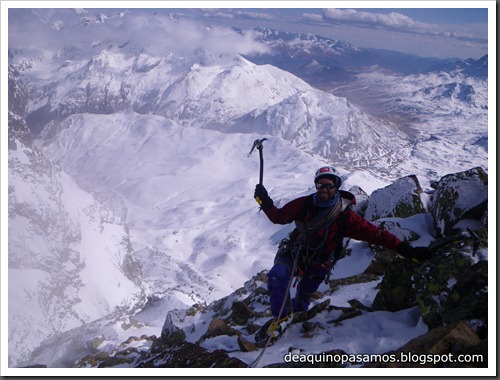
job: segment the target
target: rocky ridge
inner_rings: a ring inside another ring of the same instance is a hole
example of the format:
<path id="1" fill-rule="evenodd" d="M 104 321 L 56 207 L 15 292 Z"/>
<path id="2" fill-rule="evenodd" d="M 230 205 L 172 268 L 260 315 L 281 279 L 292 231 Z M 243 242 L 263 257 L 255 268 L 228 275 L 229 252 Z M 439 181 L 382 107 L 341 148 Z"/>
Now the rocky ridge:
<path id="1" fill-rule="evenodd" d="M 425 217 L 439 216 L 430 226 L 448 225 L 446 234 L 432 241 L 430 248 L 436 253 L 433 258 L 423 263 L 407 260 L 390 251 L 375 246 L 372 262 L 362 273 L 346 278 L 329 280 L 327 287 L 315 293 L 313 305 L 309 311 L 294 315 L 293 332 L 299 331 L 299 335 L 290 338 L 295 342 L 312 341 L 336 328 L 341 328 L 343 323 L 378 311 L 395 312 L 412 310 L 413 318 L 421 318 L 427 327 L 424 332 L 393 351 L 380 353 L 386 355 L 436 355 L 441 358 L 462 355 L 479 358 L 480 362 L 461 363 L 448 361 L 393 362 L 389 363 L 356 361 L 341 366 L 350 367 L 486 367 L 488 359 L 488 341 L 487 176 L 481 168 L 474 168 L 467 171 L 448 175 L 435 185 L 435 192 L 430 195 L 429 209 L 425 213 Z M 75 367 L 113 367 L 118 365 L 141 368 L 164 367 L 186 368 L 223 367 L 246 368 L 262 348 L 265 340 L 265 326 L 271 317 L 266 286 L 266 271 L 262 271 L 245 283 L 243 287 L 226 297 L 208 305 L 196 304 L 189 309 L 169 311 L 160 337 L 152 336 L 134 337 L 123 343 L 122 349 L 109 353 L 99 352 L 81 359 Z M 377 206 L 379 211 L 390 217 L 375 221 L 402 238 L 415 241 L 419 238 L 419 231 L 407 231 L 402 227 L 404 218 L 422 215 L 421 197 L 405 197 L 409 193 L 421 194 L 421 189 L 415 176 L 399 180 L 380 191 L 394 194 L 394 187 L 403 186 L 400 198 L 404 205 L 396 204 Z M 356 299 L 349 300 L 349 307 L 335 305 L 336 293 L 343 285 L 372 284 L 378 291 L 371 305 Z M 444 192 L 462 194 L 472 187 L 477 190 L 475 200 L 464 209 L 463 203 L 446 200 L 446 206 L 438 194 Z M 276 362 L 264 367 L 312 367 L 311 363 Z M 332 342 L 331 350 L 322 354 L 339 355 L 355 355 Z M 340 367 L 339 362 L 315 363 L 313 367 Z M 307 353 L 304 349 L 289 346 L 288 353 Z M 377 195 L 367 198 L 368 209 L 374 207 L 371 203 L 377 199 Z M 454 219 L 447 216 L 458 214 L 471 217 Z M 349 242 L 345 253 L 355 255 Z M 435 211 L 445 206 L 449 212 L 445 214 Z"/>

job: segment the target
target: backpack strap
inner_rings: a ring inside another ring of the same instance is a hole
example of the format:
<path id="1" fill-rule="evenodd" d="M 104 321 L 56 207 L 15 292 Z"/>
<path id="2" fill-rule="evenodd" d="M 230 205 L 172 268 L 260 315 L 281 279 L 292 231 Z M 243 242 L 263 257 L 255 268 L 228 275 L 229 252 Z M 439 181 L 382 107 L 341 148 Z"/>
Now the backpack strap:
<path id="1" fill-rule="evenodd" d="M 342 256 L 343 244 L 343 239 L 345 235 L 345 223 L 347 216 L 348 210 L 350 210 L 352 206 L 356 204 L 355 196 L 351 193 L 346 191 L 340 190 L 341 200 L 346 199 L 345 205 L 343 205 L 341 214 L 338 216 L 337 221 L 338 228 L 337 233 L 337 244 L 333 254 L 334 265 Z"/>
<path id="2" fill-rule="evenodd" d="M 343 246 L 343 241 L 345 234 L 345 221 L 347 217 L 346 213 L 343 212 L 338 216 L 337 221 L 338 228 L 336 237 L 337 239 L 337 244 L 334 251 L 333 252 L 332 258 L 334 262 L 333 265 L 341 258 L 342 252 L 344 247 Z"/>
<path id="3" fill-rule="evenodd" d="M 328 261 L 332 260 L 332 264 L 325 278 L 325 284 L 328 284 L 331 274 L 331 272 L 337 261 L 343 257 L 343 248 L 344 250 L 343 241 L 346 227 L 345 226 L 348 212 L 349 212 L 352 205 L 356 203 L 354 195 L 350 193 L 341 190 L 341 197 L 348 200 L 347 204 L 340 214 L 337 218 L 337 223 L 338 227 L 337 234 L 337 243 L 335 248 L 333 252 L 332 252 Z"/>
<path id="4" fill-rule="evenodd" d="M 345 234 L 345 227 L 347 216 L 352 205 L 356 204 L 355 196 L 351 193 L 343 190 L 339 190 L 340 200 L 341 204 L 336 217 L 335 220 L 338 226 L 336 237 L 337 242 L 336 247 L 330 254 L 326 262 L 333 261 L 325 280 L 326 284 L 329 280 L 331 271 L 336 262 L 343 257 L 343 241 Z M 314 201 L 313 200 L 314 194 L 310 194 L 307 198 L 300 211 L 300 217 L 303 221 L 307 216 L 309 212 L 314 205 Z M 290 237 L 294 245 L 301 234 L 301 229 L 298 224 L 297 227 L 291 232 Z"/>
<path id="5" fill-rule="evenodd" d="M 303 221 L 307 216 L 307 215 L 311 209 L 314 205 L 313 196 L 314 198 L 314 193 L 308 196 L 302 207 L 300 211 L 300 217 Z"/>

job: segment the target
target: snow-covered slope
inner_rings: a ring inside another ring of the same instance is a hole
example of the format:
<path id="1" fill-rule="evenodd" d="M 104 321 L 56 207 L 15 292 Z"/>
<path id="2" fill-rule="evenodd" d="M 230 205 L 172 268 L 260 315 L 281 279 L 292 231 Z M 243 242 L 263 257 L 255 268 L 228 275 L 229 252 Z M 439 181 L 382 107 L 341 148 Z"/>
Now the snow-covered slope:
<path id="1" fill-rule="evenodd" d="M 446 167 L 453 172 L 463 171 L 476 164 L 487 168 L 488 156 L 488 81 L 481 78 L 465 76 L 460 72 L 433 72 L 428 74 L 422 74 L 403 77 L 378 73 L 368 73 L 360 75 L 358 82 L 337 91 L 347 96 L 348 91 L 353 96 L 362 92 L 366 94 L 372 92 L 372 96 L 378 100 L 370 109 L 378 108 L 377 113 L 385 112 L 386 117 L 398 120 L 413 142 L 411 157 L 399 166 L 401 171 L 419 173 L 431 180 L 436 180 L 443 174 L 440 168 Z"/>
<path id="2" fill-rule="evenodd" d="M 407 158 L 410 152 L 408 136 L 395 125 L 371 117 L 344 99 L 313 88 L 293 75 L 270 65 L 258 66 L 238 56 L 224 56 L 213 57 L 206 51 L 201 65 L 199 56 L 194 56 L 190 66 L 185 59 L 167 60 L 161 57 L 147 57 L 145 52 L 138 57 L 127 57 L 126 53 L 104 50 L 87 63 L 66 61 L 62 67 L 54 69 L 57 60 L 37 65 L 28 73 L 34 83 L 31 87 L 34 101 L 30 104 L 32 130 L 42 133 L 38 120 L 55 119 L 60 121 L 64 116 L 84 112 L 107 114 L 122 110 L 133 110 L 138 113 L 161 115 L 182 125 L 231 132 L 270 134 L 285 139 L 305 152 L 340 165 L 377 168 L 386 171 Z M 40 76 L 47 71 L 47 65 L 53 67 L 53 75 L 40 80 Z M 145 62 L 153 62 L 144 70 Z"/>
<path id="3" fill-rule="evenodd" d="M 9 314 L 9 361 L 15 365 L 26 360 L 31 351 L 48 337 L 120 310 L 132 310 L 144 302 L 144 286 L 140 275 L 141 270 L 130 244 L 130 236 L 122 220 L 111 213 L 94 199 L 90 194 L 80 189 L 71 177 L 47 160 L 39 150 L 16 139 L 16 149 L 9 150 Z"/>
<path id="4" fill-rule="evenodd" d="M 254 187 L 258 180 L 259 161 L 256 154 L 248 158 L 254 135 L 227 134 L 176 125 L 161 117 L 123 113 L 104 116 L 85 114 L 72 116 L 59 126 L 58 138 L 43 147 L 44 153 L 78 180 L 80 186 L 93 194 L 109 211 L 110 215 L 120 215 L 130 233 L 134 258 L 141 263 L 141 273 L 136 277 L 146 285 L 148 298 L 163 306 L 157 310 L 153 321 L 147 316 L 144 326 L 136 331 L 153 333 L 155 327 L 160 329 L 166 312 L 173 308 L 188 307 L 196 302 L 211 302 L 234 290 L 255 273 L 271 265 L 276 243 L 286 234 L 290 227 L 273 226 L 258 211 L 258 206 L 252 198 Z M 312 174 L 321 162 L 295 149 L 280 138 L 269 138 L 265 145 L 265 183 L 279 204 L 311 187 Z M 125 333 L 116 327 L 108 331 L 113 319 L 106 318 L 103 322 L 86 325 L 85 332 L 69 332 L 44 343 L 45 349 L 40 348 L 32 359 L 62 366 L 61 357 L 72 357 L 101 335 L 119 342 Z M 130 313 L 125 310 L 114 319 L 123 321 Z M 89 245 L 85 249 L 97 254 L 101 250 Z M 99 247 L 112 241 L 94 240 Z M 96 285 L 101 283 L 95 279 L 90 282 Z M 109 283 L 109 291 L 117 291 Z M 107 274 L 102 280 L 108 282 Z"/>
<path id="5" fill-rule="evenodd" d="M 88 12 L 70 15 L 59 10 L 50 16 L 65 27 L 56 32 L 77 33 L 78 37 L 72 42 L 36 54 L 28 50 L 15 51 L 12 60 L 27 69 L 22 72 L 28 83 L 30 94 L 28 124 L 36 137 L 51 119 L 57 122 L 74 113 L 110 114 L 114 112 L 132 111 L 142 114 L 162 115 L 180 124 L 226 132 L 271 134 L 285 139 L 304 151 L 341 167 L 371 170 L 393 178 L 414 173 L 415 167 L 401 164 L 414 159 L 424 166 L 427 156 L 436 157 L 432 150 L 447 146 L 456 151 L 459 158 L 456 170 L 464 170 L 472 153 L 472 165 L 483 165 L 487 152 L 484 141 L 487 133 L 487 79 L 482 75 L 474 75 L 470 68 L 487 65 L 487 57 L 479 62 L 451 65 L 449 61 L 427 60 L 412 56 L 386 53 L 388 59 L 382 59 L 373 52 L 369 54 L 343 41 L 331 40 L 309 34 L 298 35 L 257 28 L 253 31 L 222 30 L 188 23 L 181 15 L 134 15 L 130 13 L 111 13 L 106 17 Z M 322 78 L 324 71 L 291 70 L 295 75 L 268 64 L 254 64 L 247 59 L 260 63 L 269 62 L 290 70 L 281 54 L 298 59 L 304 55 L 307 62 L 317 58 L 323 68 L 335 61 L 338 78 L 320 86 L 326 92 L 313 88 L 297 77 L 311 81 L 311 75 Z M 126 39 L 116 34 L 127 24 L 138 33 Z M 135 22 L 139 22 L 156 38 L 140 41 L 139 37 L 144 31 L 136 28 Z M 198 44 L 192 38 L 186 46 L 170 43 L 176 35 L 180 40 L 188 42 L 188 31 L 199 38 Z M 430 179 L 435 179 L 436 161 L 423 170 Z M 217 47 L 211 42 L 223 38 L 236 49 Z M 106 38 L 96 38 L 100 27 L 107 31 Z M 409 66 L 419 67 L 410 71 L 422 74 L 404 75 Z M 476 125 L 471 136 L 469 126 L 472 121 Z M 84 18 L 86 22 L 75 22 L 77 17 Z M 165 41 L 159 45 L 160 35 L 164 35 Z M 420 159 L 420 148 L 427 153 Z M 234 52 L 245 53 L 247 60 Z M 445 148 L 443 155 L 454 154 Z M 382 62 L 393 62 L 386 67 Z"/>
<path id="6" fill-rule="evenodd" d="M 347 99 L 349 103 L 362 109 L 364 113 L 375 117 L 367 123 L 383 136 L 391 135 L 390 144 L 395 146 L 393 153 L 399 157 L 399 161 L 392 157 L 391 151 L 384 148 L 384 140 L 372 135 L 369 128 L 362 129 L 359 134 L 381 142 L 382 153 L 386 152 L 392 164 L 386 172 L 387 157 L 382 154 L 377 155 L 354 133 L 356 144 L 339 144 L 340 151 L 332 149 L 334 162 L 344 166 L 369 164 L 365 168 L 375 168 L 377 172 L 385 171 L 384 175 L 421 173 L 432 181 L 444 174 L 438 170 L 444 162 L 448 162 L 451 171 L 462 171 L 476 164 L 484 166 L 487 161 L 488 123 L 488 55 L 478 60 L 436 60 L 386 51 L 356 48 L 348 43 L 312 35 L 300 35 L 256 27 L 259 38 L 272 48 L 273 54 L 254 54 L 246 57 L 254 62 L 272 64 L 290 72 L 311 84 L 328 92 Z M 344 115 L 340 121 L 334 118 L 334 112 L 329 112 L 332 122 L 332 133 L 347 119 Z M 362 124 L 366 118 L 357 116 L 354 120 Z M 401 149 L 399 145 L 406 145 L 412 152 Z M 347 154 L 345 159 L 338 157 L 340 153 Z M 337 139 L 342 134 L 333 134 Z"/>
<path id="7" fill-rule="evenodd" d="M 165 282 L 155 290 L 161 292 L 166 290 L 165 286 L 203 288 L 196 291 L 206 294 L 222 292 L 247 278 L 254 270 L 260 256 L 265 254 L 260 248 L 264 242 L 255 240 L 258 223 L 257 205 L 252 197 L 254 187 L 258 180 L 258 156 L 247 157 L 255 135 L 226 134 L 177 125 L 157 116 L 145 116 L 132 113 L 123 113 L 106 116 L 84 114 L 71 116 L 61 124 L 57 138 L 46 142 L 43 152 L 77 179 L 82 187 L 93 193 L 106 195 L 108 207 L 117 206 L 114 212 L 126 216 L 126 223 L 137 240 L 146 242 L 164 252 L 165 270 L 173 270 L 168 268 L 169 256 L 178 263 L 184 263 L 177 276 L 185 277 L 185 281 L 172 281 L 172 277 L 159 273 L 154 281 Z M 279 139 L 274 138 L 265 145 L 266 162 L 265 183 L 277 197 L 290 197 L 310 187 L 311 174 L 320 163 Z M 228 277 L 217 268 L 235 265 L 241 263 L 241 271 Z M 158 272 L 159 260 L 154 260 L 150 270 Z M 289 184 L 285 190 L 273 191 L 283 182 Z M 189 267 L 197 281 L 190 281 Z M 148 252 L 152 257 L 156 252 Z M 200 300 L 194 295 L 193 300 Z"/>
<path id="8" fill-rule="evenodd" d="M 260 113 L 253 112 L 240 119 L 228 124 L 227 130 L 244 131 L 258 133 L 266 133 L 283 138 L 302 150 L 312 155 L 344 167 L 369 168 L 387 173 L 394 172 L 398 165 L 409 157 L 411 150 L 409 137 L 399 129 L 397 125 L 382 122 L 370 116 L 344 98 L 336 97 L 318 90 L 309 90 L 292 96 Z"/>

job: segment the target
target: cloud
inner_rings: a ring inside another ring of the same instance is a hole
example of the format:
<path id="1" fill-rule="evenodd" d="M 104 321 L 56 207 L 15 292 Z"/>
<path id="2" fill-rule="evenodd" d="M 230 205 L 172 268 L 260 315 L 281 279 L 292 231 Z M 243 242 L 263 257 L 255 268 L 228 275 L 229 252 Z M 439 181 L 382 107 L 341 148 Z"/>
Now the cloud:
<path id="1" fill-rule="evenodd" d="M 214 25 L 208 26 L 196 21 L 181 18 L 175 21 L 164 17 L 158 20 L 158 25 L 149 24 L 147 33 L 150 40 L 152 35 L 156 36 L 153 43 L 148 42 L 148 49 L 150 50 L 156 47 L 163 47 L 164 49 L 185 50 L 207 49 L 214 53 L 231 54 L 242 54 L 257 53 L 267 51 L 269 47 L 255 40 L 254 32 L 250 31 L 242 31 L 240 32 L 228 27 Z M 145 35 L 139 39 L 143 45 L 147 40 Z M 136 34 L 130 38 L 138 39 Z M 140 28 L 141 32 L 143 33 L 144 28 Z"/>
<path id="2" fill-rule="evenodd" d="M 216 26 L 208 27 L 199 22 L 191 21 L 183 15 L 182 11 L 162 12 L 140 9 L 127 11 L 87 9 L 84 13 L 80 10 L 52 10 L 18 9 L 9 14 L 9 49 L 24 48 L 41 50 L 48 49 L 52 51 L 70 46 L 78 47 L 80 54 L 96 54 L 95 50 L 112 43 L 122 47 L 126 45 L 158 55 L 174 52 L 185 52 L 206 49 L 216 54 L 243 54 L 264 52 L 268 49 L 265 45 L 256 41 L 251 31 L 239 32 L 228 27 Z"/>
<path id="3" fill-rule="evenodd" d="M 202 16 L 209 18 L 235 19 L 250 20 L 263 20 L 274 21 L 275 17 L 267 12 L 261 12 L 249 11 L 238 9 L 227 9 L 212 8 L 208 9 L 203 9 Z"/>
<path id="4" fill-rule="evenodd" d="M 301 15 L 301 19 L 305 21 L 318 22 L 320 22 L 324 21 L 324 17 L 322 15 L 311 13 L 305 13 Z"/>
<path id="5" fill-rule="evenodd" d="M 366 28 L 375 28 L 412 34 L 452 38 L 465 41 L 481 42 L 484 43 L 488 41 L 483 38 L 479 38 L 470 33 L 455 30 L 451 31 L 446 27 L 417 21 L 405 15 L 399 13 L 393 12 L 386 14 L 359 11 L 352 9 L 325 9 L 323 12 L 323 21 L 330 23 L 339 23 Z"/>
<path id="6" fill-rule="evenodd" d="M 392 12 L 388 14 L 381 14 L 358 11 L 351 9 L 342 10 L 336 9 L 325 9 L 323 12 L 323 17 L 325 21 L 334 22 L 344 22 L 358 25 L 359 26 L 372 27 L 377 26 L 401 30 L 428 30 L 433 27 L 431 25 L 415 21 L 409 17 L 398 13 Z"/>

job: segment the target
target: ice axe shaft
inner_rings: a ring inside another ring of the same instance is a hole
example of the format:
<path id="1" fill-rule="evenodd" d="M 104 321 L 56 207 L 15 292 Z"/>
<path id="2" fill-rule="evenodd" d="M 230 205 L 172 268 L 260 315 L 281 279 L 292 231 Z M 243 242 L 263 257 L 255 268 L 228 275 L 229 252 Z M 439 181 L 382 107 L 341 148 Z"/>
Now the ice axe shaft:
<path id="1" fill-rule="evenodd" d="M 467 230 L 470 236 L 466 236 L 462 234 L 450 237 L 443 239 L 440 243 L 431 244 L 428 249 L 432 251 L 430 252 L 435 252 L 444 247 L 453 243 L 454 242 L 463 240 L 468 239 L 472 239 L 473 243 L 473 249 L 472 256 L 475 256 L 478 249 L 481 243 L 481 240 L 476 233 L 472 231 L 471 227 L 467 227 Z"/>
<path id="2" fill-rule="evenodd" d="M 257 148 L 259 152 L 260 163 L 260 167 L 259 184 L 263 185 L 263 172 L 264 168 L 263 151 L 263 141 L 267 141 L 267 138 L 262 138 L 264 139 L 259 139 L 255 140 L 248 156 L 249 157 L 255 148 Z"/>

